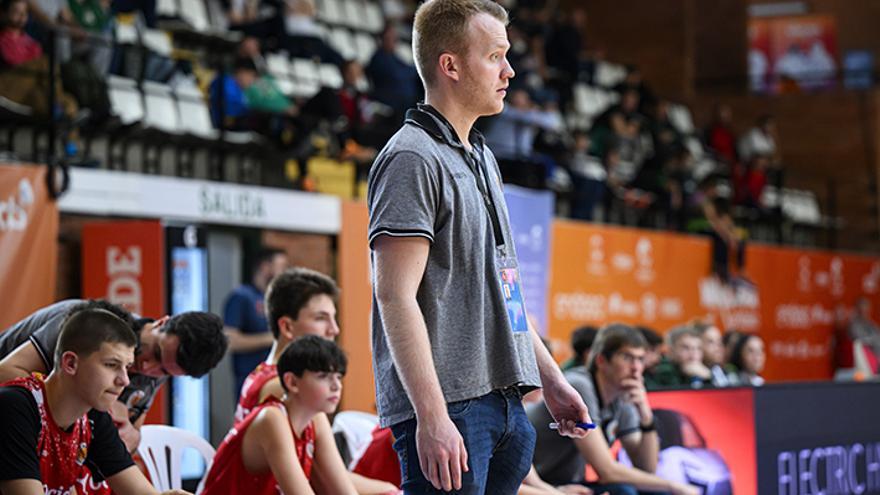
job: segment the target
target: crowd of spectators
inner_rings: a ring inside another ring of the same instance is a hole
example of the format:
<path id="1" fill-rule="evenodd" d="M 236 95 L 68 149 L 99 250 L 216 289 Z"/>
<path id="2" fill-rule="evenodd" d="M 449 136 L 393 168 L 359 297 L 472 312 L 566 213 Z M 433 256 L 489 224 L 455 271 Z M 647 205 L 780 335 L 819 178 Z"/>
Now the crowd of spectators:
<path id="1" fill-rule="evenodd" d="M 741 332 L 733 329 L 723 332 L 715 325 L 699 320 L 695 320 L 668 330 L 662 337 L 655 331 L 647 327 L 637 327 L 647 343 L 644 359 L 644 380 L 648 389 L 679 388 L 712 388 L 736 386 L 759 386 L 765 382 L 761 376 L 766 360 L 763 340 L 757 334 Z M 594 327 L 586 326 L 575 330 L 572 334 L 570 343 L 574 353 L 572 359 L 562 365 L 563 369 L 569 369 L 585 362 L 599 330 Z"/>
<path id="2" fill-rule="evenodd" d="M 356 160 L 363 171 L 423 92 L 415 69 L 399 50 L 409 43 L 412 0 L 381 1 L 386 27 L 375 38 L 375 51 L 365 64 L 342 55 L 328 39 L 328 26 L 319 18 L 316 0 L 231 0 L 223 5 L 227 28 L 243 37 L 222 73 L 198 58 L 176 59 L 154 53 L 141 54 L 109 42 L 117 19 L 134 14 L 145 28 L 162 27 L 154 0 L 3 0 L 0 60 L 1 97 L 33 109 L 37 115 L 54 115 L 74 128 L 74 123 L 100 123 L 112 117 L 104 76 L 116 74 L 173 84 L 186 80 L 204 90 L 216 128 L 258 132 L 299 159 L 320 152 L 335 158 Z M 516 72 L 504 112 L 479 124 L 497 156 L 506 182 L 556 191 L 560 216 L 702 233 L 714 237 L 719 255 L 737 254 L 746 235 L 733 222 L 735 212 L 747 211 L 751 218 L 770 219 L 775 213 L 761 203 L 766 184 L 781 183 L 781 164 L 775 120 L 765 115 L 740 136 L 733 128 L 731 108 L 721 103 L 702 135 L 682 129 L 670 116 L 671 103 L 653 92 L 637 67 L 628 67 L 625 75 L 610 88 L 613 103 L 584 125 L 572 125 L 575 85 L 597 85 L 597 68 L 605 54 L 586 42 L 587 13 L 581 8 L 559 11 L 548 2 L 506 2 L 511 14 L 509 61 Z M 307 59 L 336 67 L 343 81 L 341 87 L 321 87 L 305 96 L 292 94 L 270 71 L 265 60 L 278 55 L 294 59 Z M 47 109 L 49 33 L 54 33 L 61 78 L 56 108 Z M 718 275 L 727 282 L 727 261 L 715 262 Z M 698 166 L 704 151 L 712 167 Z M 68 155 L 77 153 L 74 132 Z M 322 149 L 313 146 L 317 136 Z"/>

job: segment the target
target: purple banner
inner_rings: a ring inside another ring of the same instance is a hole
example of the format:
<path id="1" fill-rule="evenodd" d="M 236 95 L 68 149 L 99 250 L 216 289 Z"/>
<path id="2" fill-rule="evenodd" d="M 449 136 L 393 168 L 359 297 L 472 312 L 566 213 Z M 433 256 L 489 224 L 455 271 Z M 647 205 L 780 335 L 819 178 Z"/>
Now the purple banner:
<path id="1" fill-rule="evenodd" d="M 547 298 L 549 279 L 549 261 L 551 226 L 554 210 L 554 194 L 548 191 L 539 191 L 506 185 L 505 194 L 515 246 L 517 251 L 524 298 L 527 311 L 543 336 L 547 334 Z"/>

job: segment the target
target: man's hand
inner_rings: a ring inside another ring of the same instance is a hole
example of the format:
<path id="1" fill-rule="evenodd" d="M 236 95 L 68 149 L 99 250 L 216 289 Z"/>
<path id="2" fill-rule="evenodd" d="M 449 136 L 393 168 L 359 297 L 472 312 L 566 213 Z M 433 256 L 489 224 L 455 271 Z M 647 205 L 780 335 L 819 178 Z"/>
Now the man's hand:
<path id="1" fill-rule="evenodd" d="M 626 378 L 621 381 L 622 399 L 636 406 L 640 414 L 642 424 L 651 423 L 653 415 L 647 396 L 647 392 L 642 380 L 635 378 Z"/>
<path id="2" fill-rule="evenodd" d="M 574 425 L 579 422 L 587 423 L 591 421 L 587 407 L 578 393 L 569 383 L 563 380 L 545 384 L 543 391 L 544 399 L 547 408 L 558 424 L 558 431 L 560 435 L 576 438 L 583 438 L 589 432 Z"/>
<path id="3" fill-rule="evenodd" d="M 423 473 L 436 489 L 447 491 L 462 489 L 462 472 L 468 472 L 468 456 L 462 436 L 448 415 L 444 413 L 438 416 L 417 419 L 416 442 L 420 465 Z"/>
<path id="4" fill-rule="evenodd" d="M 194 495 L 190 492 L 189 492 L 182 490 L 177 489 L 173 489 L 171 490 L 165 491 L 160 494 L 163 495 Z"/>

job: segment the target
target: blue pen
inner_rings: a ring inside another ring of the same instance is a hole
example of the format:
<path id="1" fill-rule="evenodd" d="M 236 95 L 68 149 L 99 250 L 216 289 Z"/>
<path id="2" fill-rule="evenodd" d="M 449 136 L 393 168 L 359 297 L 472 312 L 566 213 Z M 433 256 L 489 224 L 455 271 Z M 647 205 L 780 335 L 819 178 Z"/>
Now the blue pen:
<path id="1" fill-rule="evenodd" d="M 597 428 L 597 425 L 592 423 L 580 423 L 580 422 L 575 424 L 576 427 L 587 430 Z M 560 424 L 553 422 L 548 425 L 551 430 L 558 430 Z"/>

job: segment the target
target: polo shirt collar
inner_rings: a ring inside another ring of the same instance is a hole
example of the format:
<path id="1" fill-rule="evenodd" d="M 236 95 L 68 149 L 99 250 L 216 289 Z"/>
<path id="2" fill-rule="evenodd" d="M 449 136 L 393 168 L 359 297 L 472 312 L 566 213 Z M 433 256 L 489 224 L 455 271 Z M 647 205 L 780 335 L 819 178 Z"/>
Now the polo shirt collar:
<path id="1" fill-rule="evenodd" d="M 422 103 L 418 103 L 416 107 L 409 109 L 406 113 L 406 122 L 411 123 L 421 128 L 436 139 L 454 147 L 465 149 L 453 127 L 445 117 L 436 109 L 428 104 Z M 469 140 L 474 148 L 482 150 L 485 140 L 482 134 L 474 128 L 472 128 L 469 135 Z"/>

